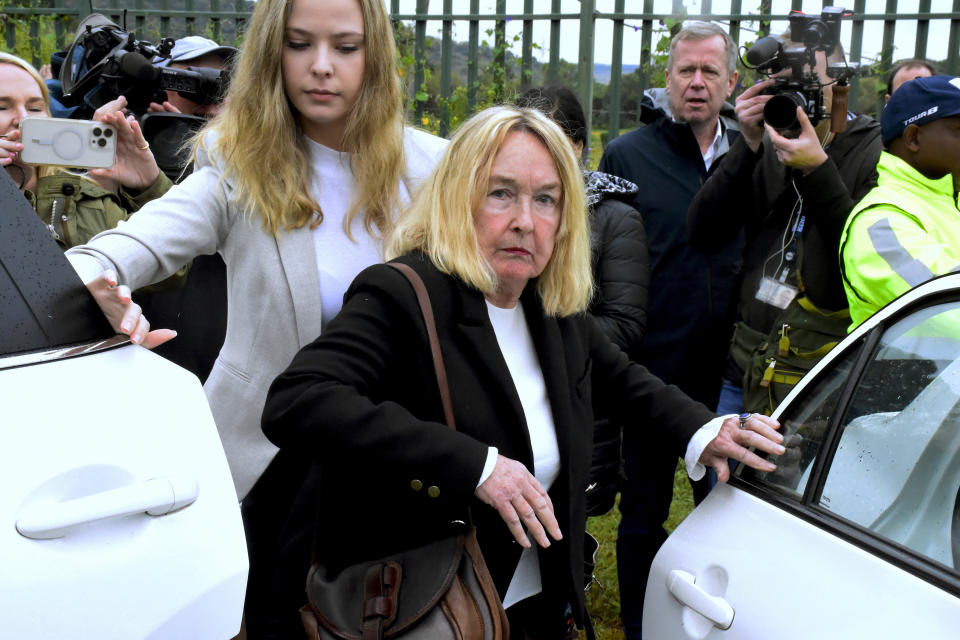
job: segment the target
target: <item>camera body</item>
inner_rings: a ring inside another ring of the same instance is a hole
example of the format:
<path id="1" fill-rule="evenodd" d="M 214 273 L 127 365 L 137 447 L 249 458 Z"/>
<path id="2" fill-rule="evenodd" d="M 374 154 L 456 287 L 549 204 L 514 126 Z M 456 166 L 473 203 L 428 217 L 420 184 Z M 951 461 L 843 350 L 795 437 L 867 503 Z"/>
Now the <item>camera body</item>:
<path id="1" fill-rule="evenodd" d="M 175 41 L 166 37 L 156 46 L 146 41 L 137 40 L 133 33 L 125 31 L 99 14 L 91 14 L 82 23 L 61 67 L 60 78 L 63 89 L 62 103 L 67 106 L 78 105 L 85 101 L 95 108 L 123 94 L 127 98 L 128 108 L 137 115 L 145 113 L 151 102 L 163 103 L 167 90 L 175 91 L 199 104 L 212 104 L 223 100 L 229 80 L 229 71 L 194 67 L 183 69 L 155 66 L 152 61 L 156 58 L 168 58 Z"/>
<path id="2" fill-rule="evenodd" d="M 816 125 L 827 116 L 822 92 L 825 81 L 814 71 L 817 51 L 823 51 L 826 56 L 832 55 L 840 42 L 840 22 L 842 18 L 851 15 L 844 8 L 830 6 L 824 8 L 820 16 L 806 15 L 799 11 L 792 11 L 789 16 L 791 41 L 803 44 L 797 47 L 784 47 L 782 41 L 772 36 L 761 38 L 746 52 L 747 65 L 765 75 L 774 76 L 789 68 L 790 76 L 775 77 L 775 84 L 762 92 L 773 97 L 764 106 L 764 120 L 780 133 L 789 137 L 796 137 L 801 129 L 796 114 L 796 108 L 801 107 L 812 124 Z M 827 70 L 827 75 L 841 85 L 845 85 L 848 79 L 854 75 L 855 69 L 845 63 L 830 65 Z"/>
<path id="3" fill-rule="evenodd" d="M 114 164 L 116 155 L 116 133 L 112 126 L 94 121 L 40 117 L 25 117 L 20 121 L 21 141 L 23 147 L 21 158 L 24 163 L 35 165 L 50 165 L 74 168 L 108 168 Z"/>
<path id="4" fill-rule="evenodd" d="M 802 43 L 807 50 L 822 50 L 830 57 L 840 40 L 841 19 L 846 15 L 844 8 L 829 6 L 823 9 L 820 17 L 806 15 L 799 11 L 792 11 L 789 17 L 791 36 L 792 41 Z"/>

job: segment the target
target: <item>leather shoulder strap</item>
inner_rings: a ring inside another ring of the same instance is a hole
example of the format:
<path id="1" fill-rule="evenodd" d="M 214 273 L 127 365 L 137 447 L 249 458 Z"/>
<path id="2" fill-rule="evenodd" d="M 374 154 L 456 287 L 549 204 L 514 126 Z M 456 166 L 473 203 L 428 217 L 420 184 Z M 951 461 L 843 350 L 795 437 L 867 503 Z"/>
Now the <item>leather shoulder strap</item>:
<path id="1" fill-rule="evenodd" d="M 443 358 L 437 334 L 431 302 L 423 280 L 411 267 L 403 263 L 391 262 L 387 265 L 394 268 L 407 278 L 414 290 L 419 304 L 428 335 L 434 367 L 446 422 L 449 427 L 456 430 Z"/>

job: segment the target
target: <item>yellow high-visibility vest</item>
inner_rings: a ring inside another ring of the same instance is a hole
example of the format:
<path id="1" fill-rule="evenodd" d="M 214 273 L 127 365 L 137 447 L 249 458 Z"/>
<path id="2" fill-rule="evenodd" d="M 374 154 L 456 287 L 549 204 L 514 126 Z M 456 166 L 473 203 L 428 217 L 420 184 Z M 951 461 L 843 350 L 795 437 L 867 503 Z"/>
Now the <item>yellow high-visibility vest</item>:
<path id="1" fill-rule="evenodd" d="M 938 275 L 960 270 L 960 215 L 951 174 L 937 180 L 928 179 L 899 157 L 883 151 L 878 166 L 878 185 L 857 204 L 848 217 L 841 237 L 840 250 L 841 269 L 852 322 L 850 331 L 886 304 L 910 289 Z"/>

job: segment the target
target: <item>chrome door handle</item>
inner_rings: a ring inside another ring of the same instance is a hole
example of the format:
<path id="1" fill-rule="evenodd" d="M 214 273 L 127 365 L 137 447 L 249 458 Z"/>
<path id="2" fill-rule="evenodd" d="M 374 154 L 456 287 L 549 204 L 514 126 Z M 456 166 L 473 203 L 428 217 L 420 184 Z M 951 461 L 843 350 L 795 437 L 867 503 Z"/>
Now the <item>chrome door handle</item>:
<path id="1" fill-rule="evenodd" d="M 22 536 L 33 539 L 50 539 L 62 537 L 73 527 L 105 519 L 141 513 L 157 516 L 165 515 L 188 506 L 198 498 L 199 483 L 194 479 L 179 477 L 165 477 L 152 479 L 136 484 L 118 488 L 58 503 L 28 507 L 21 512 L 16 522 L 16 529 Z"/>
<path id="2" fill-rule="evenodd" d="M 734 618 L 734 609 L 726 600 L 708 593 L 695 583 L 695 577 L 690 573 L 677 569 L 670 571 L 666 579 L 666 585 L 668 590 L 679 602 L 707 619 L 716 627 L 722 630 L 730 629 Z"/>

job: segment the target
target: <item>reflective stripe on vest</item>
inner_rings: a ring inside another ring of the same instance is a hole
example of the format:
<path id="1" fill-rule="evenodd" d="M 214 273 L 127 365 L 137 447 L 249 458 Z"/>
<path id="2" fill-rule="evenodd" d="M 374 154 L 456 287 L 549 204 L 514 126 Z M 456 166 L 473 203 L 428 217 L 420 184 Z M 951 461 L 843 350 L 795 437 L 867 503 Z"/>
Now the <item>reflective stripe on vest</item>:
<path id="1" fill-rule="evenodd" d="M 871 225 L 868 229 L 868 233 L 875 251 L 889 266 L 891 270 L 899 276 L 912 287 L 916 286 L 933 278 L 935 274 L 922 262 L 912 256 L 909 252 L 899 241 L 887 217 Z"/>

